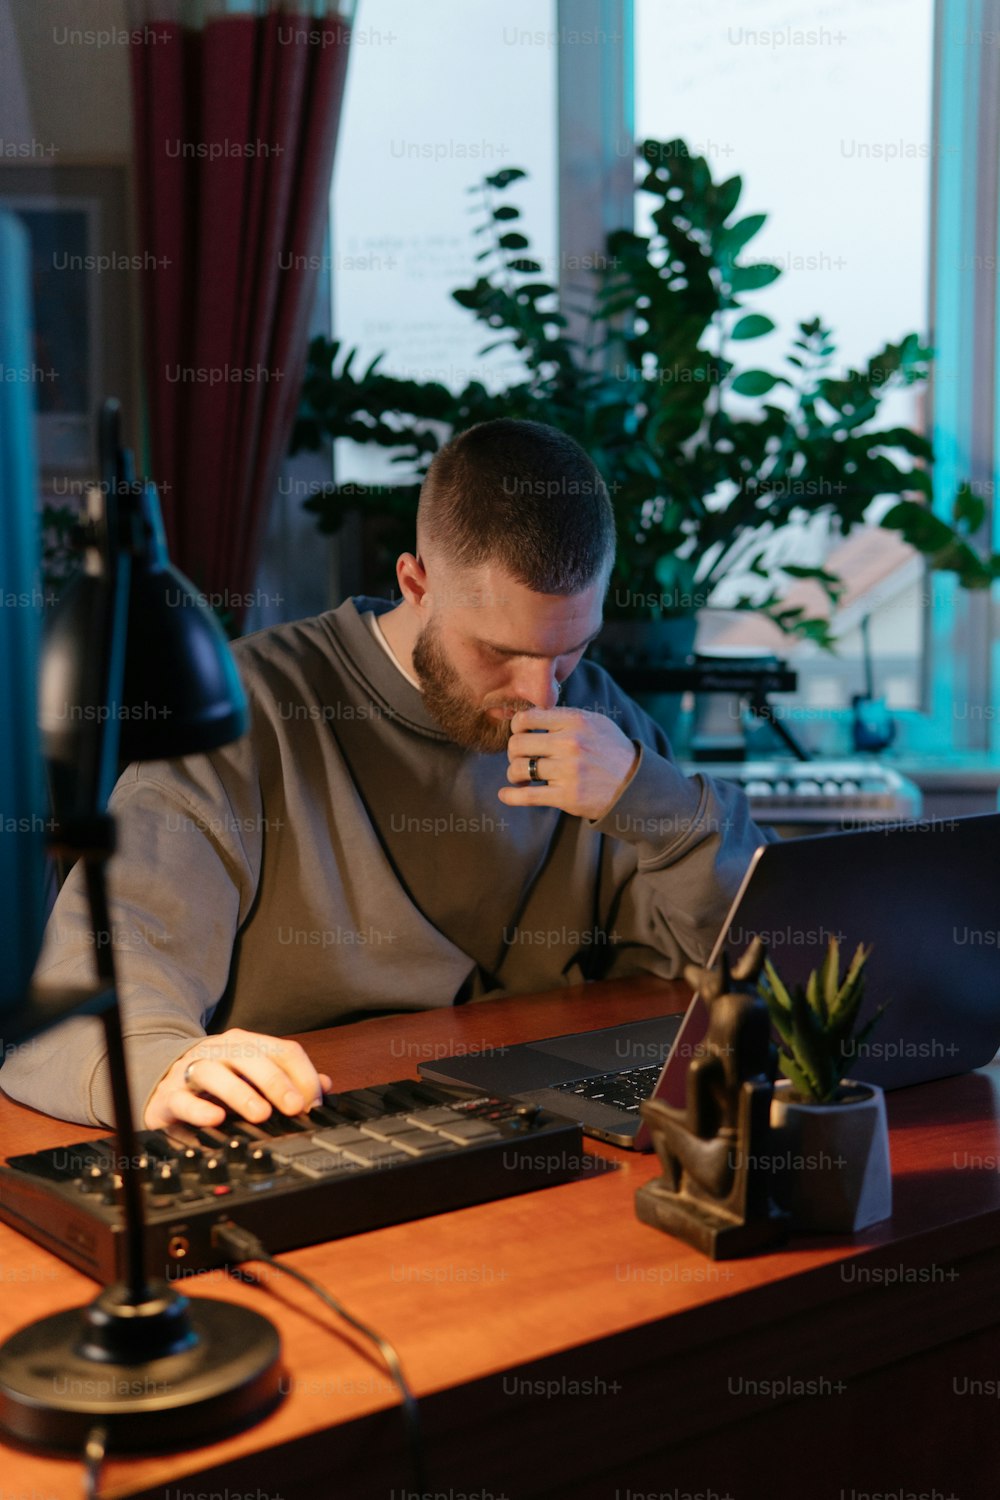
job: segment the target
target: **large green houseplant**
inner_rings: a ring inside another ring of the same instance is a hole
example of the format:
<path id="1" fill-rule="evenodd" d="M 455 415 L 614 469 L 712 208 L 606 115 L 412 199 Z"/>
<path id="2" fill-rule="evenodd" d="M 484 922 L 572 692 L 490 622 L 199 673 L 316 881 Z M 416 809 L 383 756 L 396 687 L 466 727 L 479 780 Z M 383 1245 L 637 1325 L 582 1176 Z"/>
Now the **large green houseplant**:
<path id="1" fill-rule="evenodd" d="M 898 497 L 881 524 L 895 526 L 937 565 L 949 567 L 969 586 L 984 586 L 1000 573 L 998 558 L 980 559 L 971 544 L 974 516 L 957 501 L 954 526 L 928 513 L 930 444 L 918 431 L 878 421 L 887 392 L 926 380 L 930 354 L 915 333 L 876 352 L 863 369 L 836 373 L 834 337 L 819 317 L 803 323 L 776 371 L 756 367 L 752 344 L 775 327 L 757 300 L 782 274 L 778 266 L 751 259 L 747 248 L 766 220 L 763 214 L 740 215 L 741 178 L 716 182 L 705 159 L 677 141 L 641 145 L 636 190 L 651 211 L 651 232 L 613 231 L 584 305 L 585 333 L 572 337 L 555 287 L 543 280 L 509 191 L 526 174 L 506 167 L 482 182 L 477 279 L 451 295 L 485 327 L 488 350 L 506 346 L 521 365 L 517 376 L 499 392 L 472 380 L 456 393 L 439 384 L 384 375 L 378 359 L 358 371 L 356 353 L 324 339 L 313 341 L 293 438 L 293 452 L 338 437 L 386 449 L 400 481 L 372 487 L 347 480 L 306 501 L 324 531 L 336 531 L 351 510 L 379 516 L 387 555 L 412 543 L 414 512 L 422 474 L 441 441 L 454 430 L 500 415 L 530 418 L 566 429 L 589 451 L 608 482 L 617 521 L 618 557 L 605 609 L 609 618 L 656 620 L 692 616 L 728 580 L 727 607 L 759 609 L 785 630 L 829 645 L 828 623 L 784 602 L 791 579 L 813 578 L 835 602 L 840 581 L 823 567 L 768 563 L 774 532 L 820 514 L 840 533 L 862 520 L 875 497 Z"/>

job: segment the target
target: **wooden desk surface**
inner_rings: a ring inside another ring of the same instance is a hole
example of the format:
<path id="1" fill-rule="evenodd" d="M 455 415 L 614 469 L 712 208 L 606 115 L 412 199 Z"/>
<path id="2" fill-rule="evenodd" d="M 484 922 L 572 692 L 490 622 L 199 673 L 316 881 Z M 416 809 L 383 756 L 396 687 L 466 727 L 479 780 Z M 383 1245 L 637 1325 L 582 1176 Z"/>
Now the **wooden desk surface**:
<path id="1" fill-rule="evenodd" d="M 779 1253 L 717 1265 L 634 1218 L 633 1191 L 656 1172 L 655 1159 L 591 1143 L 610 1169 L 586 1180 L 294 1252 L 286 1260 L 314 1276 L 396 1344 L 423 1412 L 432 1494 L 515 1500 L 531 1495 L 622 1500 L 647 1494 L 729 1499 L 849 1500 L 852 1492 L 940 1488 L 942 1500 L 978 1500 L 981 1468 L 997 1473 L 996 1399 L 1000 1360 L 993 1352 L 1000 1313 L 1000 1068 L 889 1095 L 895 1198 L 894 1218 L 852 1239 L 795 1240 Z M 314 1298 L 262 1266 L 259 1288 L 220 1272 L 191 1279 L 186 1290 L 250 1304 L 274 1318 L 283 1338 L 287 1397 L 272 1415 L 250 1431 L 202 1449 L 107 1463 L 101 1495 L 276 1500 L 411 1496 L 395 1390 L 379 1363 Z M 302 1038 L 339 1089 L 416 1073 L 417 1063 L 453 1051 L 530 1039 L 684 1008 L 684 986 L 643 979 L 367 1021 Z M 0 1336 L 49 1311 L 90 1300 L 94 1283 L 0 1224 Z M 62 1500 L 82 1494 L 79 1464 L 0 1447 L 0 1500 Z M 0 1099 L 0 1138 L 4 1154 L 70 1143 L 89 1133 Z M 992 1376 L 993 1401 L 968 1384 Z"/>

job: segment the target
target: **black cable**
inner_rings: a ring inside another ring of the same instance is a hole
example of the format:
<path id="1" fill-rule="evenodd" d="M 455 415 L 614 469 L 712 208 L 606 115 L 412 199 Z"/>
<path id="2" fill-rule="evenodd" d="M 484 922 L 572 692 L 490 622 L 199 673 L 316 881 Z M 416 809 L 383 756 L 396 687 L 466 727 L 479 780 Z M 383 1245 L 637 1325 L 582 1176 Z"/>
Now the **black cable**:
<path id="1" fill-rule="evenodd" d="M 96 1424 L 87 1435 L 84 1449 L 83 1460 L 85 1465 L 84 1482 L 85 1500 L 98 1500 L 101 1471 L 106 1453 L 108 1435 L 107 1428 Z"/>
<path id="2" fill-rule="evenodd" d="M 230 1221 L 214 1225 L 212 1232 L 213 1243 L 224 1249 L 234 1262 L 261 1261 L 302 1284 L 376 1347 L 401 1395 L 401 1403 L 414 1487 L 420 1493 L 426 1489 L 425 1461 L 418 1404 L 407 1382 L 398 1354 L 391 1342 L 357 1318 L 318 1282 L 304 1273 L 277 1260 L 255 1235 L 241 1226 Z"/>

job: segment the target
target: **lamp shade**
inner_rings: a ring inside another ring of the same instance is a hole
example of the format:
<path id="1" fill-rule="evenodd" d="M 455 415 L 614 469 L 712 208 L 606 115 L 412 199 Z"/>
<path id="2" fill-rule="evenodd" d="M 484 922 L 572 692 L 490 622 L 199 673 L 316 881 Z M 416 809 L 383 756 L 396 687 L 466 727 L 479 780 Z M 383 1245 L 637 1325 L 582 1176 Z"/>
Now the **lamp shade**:
<path id="1" fill-rule="evenodd" d="M 241 736 L 247 728 L 246 698 L 223 630 L 190 581 L 169 562 L 157 490 L 149 481 L 91 490 L 88 499 L 85 569 L 67 590 L 49 626 L 42 661 L 40 719 L 46 755 L 50 762 L 57 816 L 103 804 L 121 768 L 133 761 L 169 758 L 213 750 Z"/>
<path id="2" fill-rule="evenodd" d="M 214 613 L 187 578 L 169 560 L 158 495 L 154 485 L 147 481 L 141 493 L 141 543 L 132 571 L 129 599 L 123 701 L 132 711 L 121 723 L 120 764 L 211 751 L 240 737 L 246 731 L 248 719 L 246 698 L 225 635 Z"/>

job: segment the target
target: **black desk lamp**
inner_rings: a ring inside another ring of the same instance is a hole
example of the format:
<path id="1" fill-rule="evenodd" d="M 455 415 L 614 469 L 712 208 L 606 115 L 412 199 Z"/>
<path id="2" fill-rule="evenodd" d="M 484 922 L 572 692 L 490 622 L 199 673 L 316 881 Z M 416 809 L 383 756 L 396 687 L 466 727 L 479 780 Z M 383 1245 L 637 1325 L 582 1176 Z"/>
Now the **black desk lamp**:
<path id="1" fill-rule="evenodd" d="M 188 1299 L 164 1280 L 146 1277 L 141 1153 L 132 1115 L 106 888 L 106 863 L 114 848 L 114 825 L 106 807 L 120 765 L 212 750 L 240 736 L 247 726 L 246 700 L 223 633 L 184 577 L 168 561 L 156 487 L 133 478 L 131 456 L 119 446 L 119 406 L 109 400 L 100 413 L 101 485 L 90 492 L 83 534 L 85 570 L 66 593 L 49 630 L 42 658 L 40 719 L 46 756 L 50 762 L 56 850 L 84 861 L 97 967 L 96 987 L 37 991 L 5 1023 L 5 1035 L 23 1040 L 71 1013 L 99 1013 L 105 1029 L 127 1238 L 127 1280 L 107 1287 L 87 1306 L 47 1317 L 18 1331 L 0 1349 L 0 1426 L 18 1441 L 79 1451 L 95 1427 L 105 1429 L 110 1447 L 120 1450 L 189 1446 L 261 1416 L 278 1401 L 279 1337 L 269 1320 L 242 1306 L 207 1298 Z"/>

